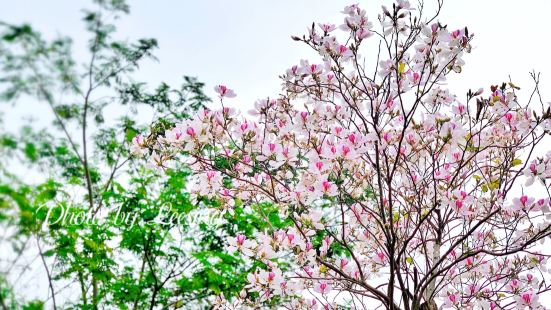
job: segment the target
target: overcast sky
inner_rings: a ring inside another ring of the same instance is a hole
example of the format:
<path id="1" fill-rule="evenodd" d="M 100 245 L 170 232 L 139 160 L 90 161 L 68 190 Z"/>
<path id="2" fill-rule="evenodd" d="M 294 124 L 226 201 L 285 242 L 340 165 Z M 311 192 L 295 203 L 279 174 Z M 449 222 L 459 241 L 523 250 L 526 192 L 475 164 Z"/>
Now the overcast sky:
<path id="1" fill-rule="evenodd" d="M 136 0 L 130 2 L 131 14 L 120 21 L 118 34 L 122 38 L 135 39 L 143 37 L 158 38 L 160 49 L 155 53 L 160 62 L 146 62 L 135 79 L 155 85 L 162 81 L 177 86 L 183 75 L 194 75 L 207 84 L 207 94 L 214 98 L 213 85 L 223 83 L 234 89 L 239 96 L 231 102 L 246 109 L 258 98 L 277 95 L 280 90 L 279 75 L 302 58 L 320 61 L 307 47 L 290 39 L 290 35 L 303 35 L 312 21 L 342 24 L 343 16 L 340 12 L 344 6 L 355 2 L 336 0 L 281 0 L 273 1 L 251 0 L 182 1 L 155 0 Z M 551 62 L 549 54 L 551 0 L 447 0 L 439 21 L 453 29 L 467 26 L 475 36 L 473 52 L 465 58 L 466 64 L 461 75 L 450 79 L 451 91 L 462 98 L 468 88 L 476 89 L 507 81 L 510 75 L 517 85 L 521 86 L 520 99 L 526 101 L 533 85 L 530 81 L 529 71 L 542 71 L 541 89 L 545 98 L 551 99 Z M 81 21 L 83 7 L 90 6 L 91 1 L 77 0 L 1 0 L 0 20 L 16 24 L 28 22 L 51 38 L 59 34 L 73 37 L 78 60 L 86 62 L 85 44 L 88 38 Z M 369 0 L 358 2 L 367 10 L 369 19 L 376 20 L 381 4 L 390 5 L 391 1 Z M 39 114 L 34 106 L 29 110 L 29 103 L 18 107 L 19 114 Z M 6 128 L 15 129 L 20 122 L 19 118 L 7 117 Z M 429 10 L 433 9 L 435 1 L 426 0 Z"/>
<path id="2" fill-rule="evenodd" d="M 160 61 L 146 63 L 138 75 L 138 79 L 155 84 L 162 81 L 177 85 L 183 75 L 196 76 L 207 84 L 208 95 L 214 96 L 212 89 L 215 84 L 224 83 L 237 91 L 238 97 L 234 102 L 239 106 L 250 106 L 255 99 L 278 94 L 280 90 L 279 74 L 302 58 L 318 60 L 307 47 L 290 39 L 290 35 L 303 35 L 312 21 L 341 23 L 344 17 L 340 12 L 344 6 L 355 2 L 336 0 L 289 0 L 267 1 L 256 0 L 168 1 L 130 0 L 131 14 L 119 22 L 119 35 L 123 38 L 134 39 L 142 37 L 153 37 L 159 39 L 160 49 L 155 52 Z M 454 29 L 465 26 L 475 35 L 473 52 L 467 58 L 463 73 L 450 81 L 452 92 L 462 96 L 469 87 L 475 89 L 508 80 L 509 74 L 525 91 L 531 87 L 528 72 L 534 69 L 542 72 L 542 88 L 544 95 L 551 84 L 551 64 L 549 58 L 549 14 L 551 10 L 551 1 L 541 0 L 518 1 L 514 0 L 447 0 L 444 5 L 440 21 Z M 87 37 L 81 22 L 81 9 L 90 5 L 91 1 L 75 0 L 22 0 L 14 1 L 2 0 L 0 19 L 13 23 L 28 22 L 49 36 L 64 34 L 75 38 L 76 52 L 85 59 L 84 48 Z M 367 10 L 369 18 L 375 21 L 380 11 L 380 6 L 391 1 L 369 0 L 358 2 Z M 434 8 L 435 0 L 427 0 L 426 5 L 429 9 Z"/>

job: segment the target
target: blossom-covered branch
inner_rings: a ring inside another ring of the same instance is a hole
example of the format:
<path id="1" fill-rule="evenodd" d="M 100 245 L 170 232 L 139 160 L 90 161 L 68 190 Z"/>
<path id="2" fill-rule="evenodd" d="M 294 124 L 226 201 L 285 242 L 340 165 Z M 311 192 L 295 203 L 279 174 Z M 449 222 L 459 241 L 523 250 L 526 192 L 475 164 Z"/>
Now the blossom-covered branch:
<path id="1" fill-rule="evenodd" d="M 282 75 L 284 94 L 276 99 L 258 100 L 247 118 L 231 105 L 235 93 L 223 84 L 216 87 L 222 107 L 217 110 L 204 110 L 160 136 L 136 137 L 135 154 L 149 155 L 154 166 L 165 167 L 172 160 L 185 160 L 195 172 L 195 196 L 219 201 L 222 210 L 231 214 L 236 205 L 253 206 L 266 202 L 273 204 L 292 225 L 258 234 L 253 241 L 241 233 L 228 241 L 230 252 L 239 252 L 244 258 L 262 262 L 264 267 L 249 275 L 249 284 L 235 302 L 253 306 L 279 299 L 287 308 L 335 308 L 339 305 L 370 308 L 381 305 L 388 309 L 436 309 L 437 305 L 453 308 L 513 309 L 526 306 L 539 308 L 538 295 L 551 287 L 545 280 L 548 254 L 535 246 L 551 234 L 549 195 L 551 172 L 551 151 L 541 158 L 538 146 L 551 129 L 551 107 L 542 106 L 542 111 L 533 111 L 516 96 L 517 85 L 506 83 L 468 92 L 464 101 L 444 87 L 447 77 L 462 72 L 464 54 L 470 52 L 473 36 L 467 28 L 451 29 L 436 21 L 441 3 L 435 16 L 424 18 L 421 5 L 416 11 L 407 1 L 399 0 L 389 8 L 383 7 L 376 27 L 358 5 L 345 6 L 343 24 L 339 26 L 328 23 L 313 24 L 307 35 L 292 38 L 309 46 L 321 56 L 321 62 L 302 61 Z M 364 48 L 378 47 L 376 62 L 360 56 Z M 536 185 L 547 191 L 537 191 Z"/>

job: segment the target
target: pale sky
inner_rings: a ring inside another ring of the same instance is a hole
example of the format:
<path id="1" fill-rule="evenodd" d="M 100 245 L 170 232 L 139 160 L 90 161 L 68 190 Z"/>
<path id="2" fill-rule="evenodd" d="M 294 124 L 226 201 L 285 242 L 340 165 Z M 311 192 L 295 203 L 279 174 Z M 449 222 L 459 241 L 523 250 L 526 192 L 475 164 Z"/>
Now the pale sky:
<path id="1" fill-rule="evenodd" d="M 369 18 L 376 22 L 382 4 L 390 5 L 390 1 L 377 0 L 359 1 L 327 0 L 284 0 L 272 1 L 252 0 L 170 1 L 135 0 L 130 2 L 131 14 L 120 21 L 118 34 L 123 38 L 153 37 L 158 39 L 161 48 L 155 52 L 160 61 L 145 63 L 136 78 L 154 84 L 164 81 L 176 86 L 184 75 L 196 76 L 207 85 L 207 94 L 214 97 L 213 86 L 222 83 L 234 89 L 239 96 L 234 101 L 236 106 L 249 106 L 258 98 L 277 95 L 281 89 L 278 75 L 303 58 L 319 61 L 306 46 L 290 39 L 290 35 L 303 35 L 312 21 L 342 24 L 343 16 L 340 12 L 345 5 L 358 2 L 367 10 Z M 551 0 L 447 0 L 439 21 L 453 29 L 468 26 L 471 33 L 475 34 L 472 53 L 466 57 L 466 65 L 462 74 L 450 79 L 451 91 L 462 97 L 469 87 L 475 89 L 508 80 L 509 74 L 524 91 L 531 87 L 528 72 L 534 69 L 542 72 L 542 89 L 544 96 L 551 83 L 551 64 L 549 60 L 549 14 L 551 10 Z M 14 23 L 29 22 L 48 35 L 63 34 L 69 35 L 75 39 L 76 50 L 82 57 L 87 37 L 82 24 L 80 9 L 90 5 L 91 1 L 75 0 L 20 0 L 14 1 L 0 0 L 3 4 L 0 13 L 0 19 Z M 433 8 L 436 0 L 426 0 L 426 7 Z"/>
<path id="2" fill-rule="evenodd" d="M 225 84 L 234 89 L 238 96 L 231 103 L 247 111 L 255 99 L 278 95 L 280 91 L 279 75 L 303 58 L 319 62 L 318 58 L 305 46 L 290 39 L 290 35 L 303 35 L 313 21 L 340 24 L 344 18 L 340 12 L 345 5 L 358 2 L 367 10 L 369 18 L 376 23 L 381 4 L 391 5 L 391 1 L 374 0 L 360 1 L 326 0 L 281 0 L 275 1 L 253 0 L 179 0 L 131 0 L 131 14 L 120 20 L 118 34 L 120 38 L 137 39 L 145 36 L 158 39 L 160 47 L 156 52 L 159 62 L 146 62 L 136 76 L 136 80 L 148 82 L 152 87 L 163 81 L 175 86 L 180 84 L 182 75 L 195 76 L 207 84 L 206 94 L 214 98 L 213 85 Z M 527 100 L 533 86 L 528 73 L 533 70 L 542 72 L 541 90 L 547 101 L 551 101 L 551 89 L 550 30 L 551 0 L 446 0 L 439 20 L 453 29 L 467 26 L 475 36 L 472 53 L 465 58 L 466 64 L 462 74 L 449 78 L 451 91 L 463 99 L 468 88 L 476 89 L 507 81 L 510 75 L 515 83 L 523 88 L 519 93 L 521 102 Z M 60 34 L 74 38 L 78 60 L 86 62 L 85 44 L 88 38 L 81 21 L 81 9 L 90 5 L 91 1 L 77 0 L 0 0 L 0 20 L 16 24 L 27 22 L 50 37 Z M 17 108 L 17 115 L 36 114 L 38 110 L 28 102 Z M 14 130 L 20 125 L 20 118 L 6 117 L 6 128 Z M 427 8 L 433 8 L 436 0 L 426 0 Z M 373 47 L 377 47 L 377 40 L 372 40 Z M 153 116 L 143 115 L 147 120 Z M 0 110 L 6 111 L 5 105 Z"/>

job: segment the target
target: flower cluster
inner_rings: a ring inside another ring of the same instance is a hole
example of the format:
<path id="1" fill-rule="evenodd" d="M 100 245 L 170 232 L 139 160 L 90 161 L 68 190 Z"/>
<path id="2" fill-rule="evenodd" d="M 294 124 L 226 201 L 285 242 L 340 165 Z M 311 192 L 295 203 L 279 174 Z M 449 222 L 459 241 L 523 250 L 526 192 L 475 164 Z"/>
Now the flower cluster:
<path id="1" fill-rule="evenodd" d="M 530 186 L 537 180 L 543 185 L 545 186 L 547 181 L 545 180 L 551 179 L 551 150 L 545 156 L 541 158 L 537 158 L 531 161 L 526 169 L 525 168 L 524 174 L 527 178 L 526 186 Z"/>
<path id="2" fill-rule="evenodd" d="M 345 7 L 343 24 L 338 27 L 329 23 L 314 24 L 307 36 L 293 38 L 308 45 L 320 55 L 321 60 L 315 63 L 304 60 L 287 70 L 282 77 L 284 94 L 280 98 L 257 100 L 249 119 L 228 104 L 217 110 L 203 110 L 156 139 L 135 138 L 132 151 L 136 155 L 151 154 L 152 165 L 162 167 L 182 153 L 193 173 L 195 197 L 215 199 L 230 216 L 236 206 L 255 206 L 269 202 L 290 225 L 250 236 L 240 233 L 228 240 L 228 251 L 261 266 L 248 275 L 248 283 L 238 300 L 254 307 L 278 298 L 291 308 L 332 308 L 342 304 L 382 305 L 389 309 L 397 309 L 400 304 L 409 309 L 424 303 L 459 308 L 499 309 L 521 307 L 539 308 L 538 295 L 551 287 L 541 276 L 545 273 L 548 254 L 537 251 L 536 244 L 551 234 L 549 196 L 518 192 L 516 187 L 524 173 L 530 186 L 536 181 L 549 190 L 548 180 L 551 176 L 551 151 L 546 157 L 533 159 L 533 152 L 545 136 L 549 120 L 544 113 L 538 115 L 520 102 L 511 83 L 468 92 L 466 101 L 461 101 L 443 86 L 447 77 L 462 70 L 464 53 L 470 52 L 471 35 L 466 28 L 451 30 L 439 23 L 422 22 L 408 2 L 400 0 L 389 9 L 385 7 L 379 19 L 381 30 L 377 30 L 358 4 Z M 376 62 L 374 72 L 368 73 L 360 54 L 362 43 L 373 38 L 380 40 L 380 60 Z M 229 87 L 219 85 L 215 89 L 222 101 L 236 95 Z"/>

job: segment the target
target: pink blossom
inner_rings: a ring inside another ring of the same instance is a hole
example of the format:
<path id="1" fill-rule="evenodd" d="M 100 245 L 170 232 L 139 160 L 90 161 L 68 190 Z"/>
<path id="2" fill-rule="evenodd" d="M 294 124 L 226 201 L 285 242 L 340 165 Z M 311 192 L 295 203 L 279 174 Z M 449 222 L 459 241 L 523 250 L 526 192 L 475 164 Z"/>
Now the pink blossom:
<path id="1" fill-rule="evenodd" d="M 510 290 L 514 292 L 518 290 L 520 286 L 520 281 L 517 279 L 512 279 L 509 284 L 508 286 Z"/>
<path id="2" fill-rule="evenodd" d="M 326 33 L 328 33 L 332 31 L 336 28 L 334 24 L 323 23 L 318 23 L 318 26 Z"/>
<path id="3" fill-rule="evenodd" d="M 254 241 L 250 240 L 247 239 L 245 235 L 239 234 L 235 237 L 230 237 L 228 240 L 228 252 L 231 253 L 238 251 L 242 252 L 244 255 L 249 256 L 254 256 L 253 248 L 256 246 Z"/>
<path id="4" fill-rule="evenodd" d="M 145 146 L 145 140 L 143 136 L 141 135 L 136 135 L 132 140 L 131 153 L 132 155 L 141 157 L 147 154 L 147 150 Z"/>
<path id="5" fill-rule="evenodd" d="M 331 285 L 325 282 L 321 282 L 317 283 L 314 289 L 314 291 L 315 291 L 324 295 L 328 294 L 331 290 Z"/>
<path id="6" fill-rule="evenodd" d="M 236 95 L 234 91 L 228 88 L 224 85 L 216 85 L 214 89 L 216 93 L 218 93 L 221 98 L 225 97 L 230 98 L 236 97 Z"/>
<path id="7" fill-rule="evenodd" d="M 194 202 L 205 196 L 214 205 L 205 204 L 203 212 L 223 223 L 232 209 L 268 222 L 253 236 L 237 235 L 228 239 L 228 252 L 240 255 L 247 264 L 258 264 L 264 267 L 247 276 L 245 306 L 264 307 L 280 295 L 294 309 L 308 308 L 312 304 L 302 297 L 302 293 L 315 291 L 319 307 L 337 308 L 372 293 L 366 287 L 378 287 L 384 296 L 394 287 L 394 301 L 402 307 L 402 296 L 433 294 L 438 307 L 459 308 L 535 307 L 540 282 L 534 275 L 549 276 L 547 257 L 537 253 L 536 241 L 542 241 L 551 215 L 549 199 L 533 194 L 549 188 L 551 176 L 551 151 L 542 156 L 538 151 L 546 148 L 544 136 L 551 126 L 539 109 L 532 110 L 510 82 L 492 87 L 488 96 L 481 97 L 482 89 L 468 94 L 467 101 L 448 87 L 464 65 L 464 55 L 470 51 L 471 36 L 466 28 L 454 29 L 444 23 L 422 24 L 427 20 L 406 1 L 400 0 L 382 10 L 375 27 L 359 4 L 345 7 L 341 34 L 329 22 L 310 26 L 300 44 L 306 44 L 316 57 L 289 68 L 281 77 L 281 96 L 266 96 L 256 101 L 250 117 L 219 102 L 214 110 L 201 110 L 155 139 L 140 137 L 131 143 L 135 153 L 148 155 L 150 165 L 162 169 L 168 162 L 181 159 L 191 170 L 189 186 Z M 425 292 L 401 294 L 400 282 L 391 283 L 389 270 L 391 259 L 411 291 L 415 276 Z M 221 98 L 235 96 L 234 92 L 222 85 L 215 87 Z M 539 186 L 530 192 L 518 183 L 523 172 L 527 185 Z M 360 53 L 371 48 L 380 57 L 370 60 Z M 320 295 L 336 295 L 335 306 Z M 373 34 L 378 34 L 374 43 L 367 39 Z M 379 39 L 383 42 L 380 55 L 377 49 Z M 272 219 L 280 219 L 281 225 L 274 225 Z"/>

